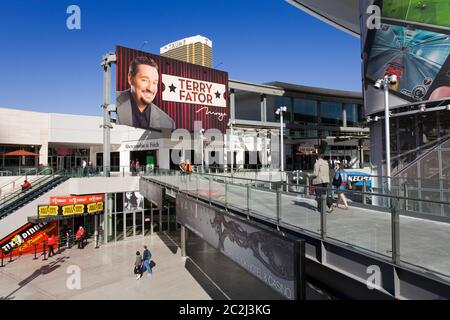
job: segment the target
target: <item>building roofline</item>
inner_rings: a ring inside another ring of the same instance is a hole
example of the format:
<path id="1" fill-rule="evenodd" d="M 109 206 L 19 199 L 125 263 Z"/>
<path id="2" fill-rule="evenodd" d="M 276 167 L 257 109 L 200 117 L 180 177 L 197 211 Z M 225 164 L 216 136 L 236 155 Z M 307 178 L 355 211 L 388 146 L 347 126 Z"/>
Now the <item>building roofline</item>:
<path id="1" fill-rule="evenodd" d="M 363 94 L 359 92 L 340 90 L 324 88 L 307 86 L 288 83 L 277 81 L 266 83 L 266 85 L 273 86 L 286 90 L 293 91 L 302 92 L 310 94 L 314 94 L 327 96 L 340 97 L 360 99 L 363 99 Z"/>

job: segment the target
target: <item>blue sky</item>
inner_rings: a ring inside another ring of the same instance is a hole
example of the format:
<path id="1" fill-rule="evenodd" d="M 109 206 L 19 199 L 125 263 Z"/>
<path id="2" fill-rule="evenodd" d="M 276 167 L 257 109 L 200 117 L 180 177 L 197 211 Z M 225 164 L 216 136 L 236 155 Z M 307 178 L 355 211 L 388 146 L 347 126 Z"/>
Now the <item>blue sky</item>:
<path id="1" fill-rule="evenodd" d="M 228 72 L 230 79 L 259 83 L 278 81 L 321 87 L 361 92 L 359 40 L 311 17 L 283 0 L 197 0 L 185 1 L 131 0 L 127 1 L 85 0 L 17 0 L 0 2 L 0 107 L 5 107 L 36 111 L 91 115 L 101 115 L 103 87 L 103 77 L 100 65 L 101 57 L 109 51 L 114 51 L 116 44 L 139 49 L 147 41 L 142 50 L 159 54 L 159 48 L 170 42 L 198 34 L 208 37 L 213 43 L 213 65 Z M 74 4 L 81 8 L 81 30 L 67 30 L 67 7 Z"/>

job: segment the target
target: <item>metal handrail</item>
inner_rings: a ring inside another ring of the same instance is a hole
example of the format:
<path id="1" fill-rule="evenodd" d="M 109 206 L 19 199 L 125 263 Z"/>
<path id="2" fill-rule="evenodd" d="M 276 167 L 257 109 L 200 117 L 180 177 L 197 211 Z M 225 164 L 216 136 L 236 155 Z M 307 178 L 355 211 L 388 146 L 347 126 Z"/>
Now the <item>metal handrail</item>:
<path id="1" fill-rule="evenodd" d="M 12 190 L 16 189 L 15 188 L 15 185 L 17 181 L 22 180 L 25 176 L 25 180 L 29 174 L 27 173 L 26 175 L 22 176 L 20 176 L 12 181 L 11 181 L 0 187 L 0 197 L 2 193 L 2 191 L 3 189 L 8 186 L 12 184 L 13 186 Z M 31 169 L 36 170 L 36 176 L 40 175 L 44 175 L 48 170 L 50 170 L 50 174 L 53 174 L 53 169 L 49 167 L 44 169 L 39 172 L 37 172 L 37 168 L 33 168 Z M 5 196 L 1 198 L 0 198 L 0 202 L 2 201 Z"/>

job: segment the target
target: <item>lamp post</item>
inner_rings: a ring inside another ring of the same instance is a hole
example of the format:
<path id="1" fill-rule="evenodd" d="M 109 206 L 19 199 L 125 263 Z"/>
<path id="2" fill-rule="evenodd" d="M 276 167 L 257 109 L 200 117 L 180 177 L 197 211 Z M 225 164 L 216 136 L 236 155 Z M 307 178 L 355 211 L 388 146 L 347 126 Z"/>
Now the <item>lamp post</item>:
<path id="1" fill-rule="evenodd" d="M 385 116 L 385 131 L 386 165 L 387 187 L 387 193 L 391 193 L 391 169 L 390 164 L 391 160 L 390 153 L 390 132 L 389 109 L 389 86 L 397 83 L 397 75 L 386 75 L 381 79 L 377 80 L 374 86 L 376 89 L 380 89 L 382 85 L 384 92 Z"/>
<path id="2" fill-rule="evenodd" d="M 235 124 L 235 120 L 231 120 L 231 118 L 228 123 L 228 125 L 230 128 L 230 132 L 229 145 L 231 156 L 231 175 L 233 174 L 234 158 L 234 143 L 232 142 L 233 132 L 233 125 Z"/>
<path id="3" fill-rule="evenodd" d="M 283 132 L 283 112 L 285 112 L 287 111 L 287 107 L 285 106 L 279 106 L 281 107 L 277 108 L 276 113 L 278 115 L 280 115 L 280 146 L 281 144 L 280 153 L 280 167 L 282 173 L 284 170 L 284 151 Z"/>
<path id="4" fill-rule="evenodd" d="M 205 130 L 202 128 L 201 130 L 200 128 L 201 149 L 201 171 L 203 174 L 204 170 L 204 134 Z"/>

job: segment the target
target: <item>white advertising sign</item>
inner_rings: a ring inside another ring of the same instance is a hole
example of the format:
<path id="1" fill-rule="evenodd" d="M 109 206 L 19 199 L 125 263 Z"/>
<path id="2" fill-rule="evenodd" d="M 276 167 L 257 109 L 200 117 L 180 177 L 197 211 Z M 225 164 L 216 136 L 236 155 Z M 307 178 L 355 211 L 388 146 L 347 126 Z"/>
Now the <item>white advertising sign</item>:
<path id="1" fill-rule="evenodd" d="M 226 88 L 224 84 L 221 84 L 169 75 L 162 74 L 162 79 L 165 89 L 162 93 L 162 100 L 167 101 L 213 106 L 226 108 Z"/>

